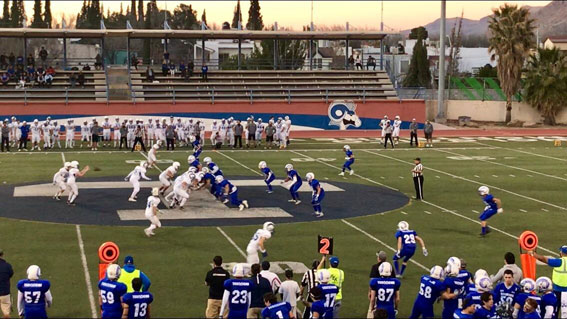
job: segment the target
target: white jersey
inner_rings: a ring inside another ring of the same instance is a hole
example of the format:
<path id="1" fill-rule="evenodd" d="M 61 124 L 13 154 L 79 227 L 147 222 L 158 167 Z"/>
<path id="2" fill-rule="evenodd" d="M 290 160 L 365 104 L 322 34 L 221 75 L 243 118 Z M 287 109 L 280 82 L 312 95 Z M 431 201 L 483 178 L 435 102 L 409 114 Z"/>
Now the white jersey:
<path id="1" fill-rule="evenodd" d="M 202 121 L 199 125 L 199 129 L 201 133 L 205 131 L 206 129 L 206 127 L 204 123 Z"/>
<path id="2" fill-rule="evenodd" d="M 139 181 L 142 177 L 146 179 L 147 179 L 146 175 L 146 168 L 145 168 L 141 166 L 136 166 L 134 170 L 129 174 L 130 177 L 130 181 L 134 181 L 133 180 Z"/>
<path id="3" fill-rule="evenodd" d="M 149 196 L 147 200 L 147 204 L 146 206 L 145 213 L 146 217 L 149 217 L 154 215 L 153 210 L 154 207 L 158 207 L 161 201 L 160 201 L 159 197 Z"/>
<path id="4" fill-rule="evenodd" d="M 221 134 L 225 134 L 228 129 L 228 125 L 227 123 L 223 123 L 221 122 L 220 126 L 220 130 Z"/>
<path id="5" fill-rule="evenodd" d="M 263 132 L 265 127 L 265 124 L 260 122 L 257 125 L 256 134 L 260 134 L 260 136 Z"/>
<path id="6" fill-rule="evenodd" d="M 105 130 L 110 130 L 111 128 L 111 123 L 107 121 L 106 121 L 102 123 L 102 128 Z"/>
<path id="7" fill-rule="evenodd" d="M 388 122 L 389 123 L 390 121 L 386 119 L 382 119 L 380 122 L 379 126 L 383 129 L 381 130 L 384 130 Z"/>
<path id="8" fill-rule="evenodd" d="M 112 127 L 115 131 L 119 131 L 121 126 L 121 125 L 119 121 L 115 121 L 117 122 L 113 123 Z"/>
<path id="9" fill-rule="evenodd" d="M 291 120 L 286 120 L 285 123 L 286 129 L 286 133 L 287 131 L 288 135 L 291 129 Z"/>
<path id="10" fill-rule="evenodd" d="M 35 135 L 39 136 L 41 131 L 41 126 L 38 124 L 32 124 L 30 128 L 32 135 Z"/>
<path id="11" fill-rule="evenodd" d="M 52 127 L 52 135 L 54 136 L 58 136 L 61 128 L 61 125 L 57 124 L 59 125 L 54 125 L 50 126 Z"/>
<path id="12" fill-rule="evenodd" d="M 67 169 L 63 167 L 63 168 L 60 169 L 54 176 L 53 182 L 58 184 L 59 183 L 64 182 L 68 177 L 69 171 L 67 171 Z"/>
<path id="13" fill-rule="evenodd" d="M 72 124 L 68 124 L 64 126 L 66 127 L 65 128 L 68 133 L 70 133 L 74 132 L 75 128 L 76 127 Z"/>
<path id="14" fill-rule="evenodd" d="M 175 176 L 176 172 L 177 172 L 173 166 L 169 166 L 168 168 L 161 173 L 160 173 L 159 177 L 160 179 L 164 178 L 166 179 L 170 179 L 170 177 L 168 175 L 169 172 L 172 175 L 170 176 Z"/>
<path id="15" fill-rule="evenodd" d="M 281 131 L 280 131 L 282 136 L 287 136 L 288 132 L 289 134 L 287 126 L 285 123 L 282 123 L 281 127 Z"/>
<path id="16" fill-rule="evenodd" d="M 175 128 L 177 132 L 185 131 L 184 130 L 184 124 L 181 122 L 177 122 L 177 124 L 175 124 Z"/>
<path id="17" fill-rule="evenodd" d="M 126 126 L 129 133 L 134 133 L 134 132 L 136 128 L 136 124 L 130 123 L 129 122 Z"/>
<path id="18" fill-rule="evenodd" d="M 248 245 L 248 248 L 253 248 L 251 249 L 259 250 L 260 246 L 259 245 L 260 240 L 262 237 L 266 239 L 272 238 L 271 237 L 272 233 L 268 231 L 263 229 L 258 229 L 253 236 L 250 241 Z"/>
<path id="19" fill-rule="evenodd" d="M 281 281 L 278 276 L 274 273 L 268 270 L 262 270 L 260 273 L 261 276 L 269 281 L 271 286 L 274 293 L 277 293 L 281 285 Z"/>
<path id="20" fill-rule="evenodd" d="M 91 128 L 87 125 L 82 125 L 81 128 L 81 134 L 84 136 L 89 135 L 91 131 Z"/>
<path id="21" fill-rule="evenodd" d="M 289 302 L 292 307 L 296 307 L 297 305 L 297 296 L 300 292 L 300 288 L 297 282 L 293 280 L 287 280 L 282 283 L 281 283 L 279 291 L 283 296 L 282 297 L 282 301 L 285 302 Z"/>
<path id="22" fill-rule="evenodd" d="M 399 130 L 401 126 L 402 122 L 401 120 L 395 120 L 393 123 L 393 127 L 394 129 L 398 129 Z"/>
<path id="23" fill-rule="evenodd" d="M 149 150 L 148 155 L 148 159 L 149 159 L 155 162 L 156 160 L 156 149 L 154 149 L 153 147 Z"/>
<path id="24" fill-rule="evenodd" d="M 211 131 L 214 135 L 214 133 L 219 131 L 219 125 L 215 124 L 212 124 L 211 127 Z"/>
<path id="25" fill-rule="evenodd" d="M 67 184 L 74 184 L 76 181 L 76 177 L 79 172 L 80 172 L 79 169 L 75 168 L 71 168 L 69 171 L 69 174 L 67 180 Z"/>
<path id="26" fill-rule="evenodd" d="M 49 133 L 53 130 L 52 129 L 51 125 L 45 125 L 41 127 L 42 132 L 44 136 L 48 136 L 52 135 Z"/>
<path id="27" fill-rule="evenodd" d="M 9 125 L 10 133 L 14 136 L 16 136 L 21 129 L 21 124 L 16 121 L 12 121 Z"/>
<path id="28" fill-rule="evenodd" d="M 276 134 L 280 134 L 282 131 L 283 123 L 281 122 L 277 122 L 275 126 L 276 128 Z"/>

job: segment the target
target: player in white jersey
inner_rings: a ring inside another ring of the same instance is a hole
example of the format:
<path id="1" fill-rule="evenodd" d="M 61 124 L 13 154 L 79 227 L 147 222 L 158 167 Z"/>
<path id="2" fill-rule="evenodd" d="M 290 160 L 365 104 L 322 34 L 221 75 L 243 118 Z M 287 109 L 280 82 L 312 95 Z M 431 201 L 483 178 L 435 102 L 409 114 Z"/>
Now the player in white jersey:
<path id="1" fill-rule="evenodd" d="M 41 133 L 43 136 L 44 143 L 43 148 L 44 149 L 52 148 L 51 147 L 51 137 L 52 129 L 50 123 L 49 124 L 46 120 L 41 127 Z"/>
<path id="2" fill-rule="evenodd" d="M 162 172 L 160 173 L 159 177 L 160 183 L 161 181 L 161 186 L 159 189 L 160 194 L 162 194 L 162 195 L 168 190 L 172 183 L 171 182 L 177 173 L 177 172 L 180 167 L 180 163 L 178 162 L 174 162 L 174 163 Z"/>
<path id="3" fill-rule="evenodd" d="M 169 208 L 174 208 L 176 205 L 179 206 L 179 209 L 183 210 L 186 202 L 190 196 L 190 190 L 191 186 L 193 186 L 196 181 L 195 179 L 195 175 L 191 170 L 181 175 L 176 178 L 174 183 L 173 192 L 171 193 L 173 198 L 170 203 Z M 166 199 L 171 198 L 169 195 Z"/>
<path id="4" fill-rule="evenodd" d="M 141 161 L 138 167 L 137 165 L 125 178 L 125 181 L 129 181 L 133 187 L 133 191 L 131 195 L 127 201 L 136 202 L 138 192 L 140 191 L 140 181 L 142 178 L 148 181 L 152 179 L 144 175 L 146 174 L 147 162 L 145 161 Z"/>
<path id="5" fill-rule="evenodd" d="M 101 126 L 102 126 L 103 132 L 103 146 L 105 147 L 109 146 L 111 138 L 111 129 L 112 125 L 110 121 L 108 116 L 105 116 Z"/>
<path id="6" fill-rule="evenodd" d="M 205 139 L 205 135 L 206 127 L 204 121 L 199 121 L 198 124 L 199 124 L 200 136 L 200 142 L 203 146 L 204 144 Z"/>
<path id="7" fill-rule="evenodd" d="M 156 119 L 154 129 L 154 133 L 155 141 L 161 141 L 161 134 L 162 130 L 160 121 Z"/>
<path id="8" fill-rule="evenodd" d="M 214 146 L 216 144 L 215 137 L 217 132 L 220 132 L 220 127 L 218 124 L 217 120 L 213 120 L 212 124 L 211 125 L 211 132 L 210 141 L 212 146 Z M 202 145 L 205 145 L 203 142 Z"/>
<path id="9" fill-rule="evenodd" d="M 127 145 L 129 149 L 132 148 L 133 142 L 134 144 L 135 136 L 136 125 L 133 121 L 133 119 L 129 119 L 128 122 L 127 126 L 126 124 L 127 132 Z"/>
<path id="10" fill-rule="evenodd" d="M 285 119 L 286 131 L 286 146 L 289 145 L 290 141 L 291 126 L 292 124 L 291 120 L 289 116 L 285 116 L 284 121 Z"/>
<path id="11" fill-rule="evenodd" d="M 85 142 L 87 142 L 88 143 L 90 139 L 89 137 L 91 134 L 91 130 L 87 122 L 88 121 L 84 121 L 80 128 L 81 130 L 81 148 L 83 147 Z"/>
<path id="12" fill-rule="evenodd" d="M 247 254 L 247 263 L 251 265 L 254 264 L 260 263 L 258 252 L 259 250 L 262 254 L 262 258 L 266 258 L 268 255 L 267 251 L 265 247 L 265 241 L 271 238 L 273 232 L 275 227 L 274 223 L 270 222 L 265 222 L 262 229 L 258 229 L 254 234 L 249 243 L 246 250 Z"/>
<path id="13" fill-rule="evenodd" d="M 393 123 L 393 129 L 392 136 L 396 145 L 400 144 L 399 143 L 399 138 L 402 121 L 400 120 L 400 116 L 395 116 L 395 119 Z"/>
<path id="14" fill-rule="evenodd" d="M 280 117 L 279 117 L 275 125 L 276 131 L 274 135 L 274 139 L 279 146 L 281 142 L 280 141 L 282 137 L 282 133 L 283 119 Z"/>
<path id="15" fill-rule="evenodd" d="M 222 140 L 222 145 L 224 145 L 226 140 L 227 133 L 227 129 L 228 125 L 226 120 L 224 118 L 220 120 L 219 127 L 219 134 Z"/>
<path id="16" fill-rule="evenodd" d="M 162 119 L 161 128 L 160 140 L 162 143 L 162 145 L 165 145 L 166 143 L 166 131 L 168 124 L 166 119 L 164 118 Z"/>
<path id="17" fill-rule="evenodd" d="M 36 149 L 40 150 L 39 144 L 41 139 L 41 132 L 42 128 L 37 119 L 34 119 L 33 123 L 30 127 L 32 146 L 32 151 Z"/>
<path id="18" fill-rule="evenodd" d="M 11 144 L 11 146 L 16 147 L 18 146 L 18 143 L 21 137 L 21 125 L 17 119 L 16 120 L 16 116 L 11 118 L 11 122 L 9 125 L 9 137 Z"/>
<path id="19" fill-rule="evenodd" d="M 155 124 L 154 124 L 152 119 L 150 118 L 149 117 L 148 122 L 146 125 L 146 145 L 152 147 L 150 146 L 154 145 L 155 137 Z"/>
<path id="20" fill-rule="evenodd" d="M 233 119 L 234 118 L 230 117 L 227 122 L 227 139 L 230 146 L 233 147 L 235 142 L 234 129 L 235 124 Z"/>
<path id="21" fill-rule="evenodd" d="M 76 183 L 76 178 L 84 176 L 89 169 L 89 166 L 86 166 L 83 170 L 79 170 L 79 162 L 75 161 L 72 161 L 69 171 L 69 174 L 67 178 L 67 188 L 69 189 L 69 193 L 67 203 L 68 205 L 73 206 L 75 205 L 75 201 L 78 196 L 79 192 L 78 191 L 78 187 Z"/>
<path id="22" fill-rule="evenodd" d="M 53 185 L 57 186 L 57 191 L 53 197 L 53 199 L 60 200 L 60 196 L 63 194 L 67 187 L 66 181 L 67 181 L 69 175 L 69 171 L 71 168 L 71 163 L 69 162 L 65 162 L 63 167 L 56 173 L 54 174 L 53 179 Z"/>
<path id="23" fill-rule="evenodd" d="M 147 167 L 150 168 L 155 165 L 155 163 L 157 160 L 157 151 L 159 148 L 160 147 L 159 144 L 154 144 L 149 151 L 147 157 Z"/>
<path id="24" fill-rule="evenodd" d="M 73 121 L 74 120 L 68 120 L 66 125 L 65 126 L 65 148 L 73 148 L 74 146 L 75 124 L 74 126 Z"/>
<path id="25" fill-rule="evenodd" d="M 161 227 L 161 223 L 156 214 L 162 212 L 158 208 L 158 206 L 161 202 L 159 198 L 159 188 L 152 188 L 152 195 L 148 197 L 145 212 L 145 217 L 149 220 L 151 224 L 148 228 L 144 229 L 144 233 L 149 237 L 155 235 L 154 230 Z"/>
<path id="26" fill-rule="evenodd" d="M 383 119 L 380 121 L 379 125 L 381 129 L 381 143 L 384 143 L 385 134 L 385 130 L 388 122 L 389 123 L 390 122 L 387 115 L 385 115 Z"/>
<path id="27" fill-rule="evenodd" d="M 57 121 L 53 121 L 52 128 L 52 147 L 55 147 L 55 144 L 57 144 L 58 148 L 61 148 L 60 139 L 60 133 L 61 127 L 58 123 Z"/>
<path id="28" fill-rule="evenodd" d="M 114 123 L 112 123 L 111 128 L 113 131 L 113 147 L 116 147 L 120 145 L 121 134 L 120 131 L 121 125 L 120 120 L 117 116 Z"/>
<path id="29" fill-rule="evenodd" d="M 260 146 L 262 142 L 262 136 L 265 128 L 265 124 L 263 123 L 261 118 L 259 118 L 257 124 L 256 132 L 255 135 L 256 143 Z"/>
<path id="30" fill-rule="evenodd" d="M 288 137 L 287 135 L 288 133 L 287 128 L 287 124 L 284 122 L 286 121 L 282 121 L 280 137 L 280 142 L 279 140 L 280 145 L 280 149 L 285 149 L 287 146 Z"/>

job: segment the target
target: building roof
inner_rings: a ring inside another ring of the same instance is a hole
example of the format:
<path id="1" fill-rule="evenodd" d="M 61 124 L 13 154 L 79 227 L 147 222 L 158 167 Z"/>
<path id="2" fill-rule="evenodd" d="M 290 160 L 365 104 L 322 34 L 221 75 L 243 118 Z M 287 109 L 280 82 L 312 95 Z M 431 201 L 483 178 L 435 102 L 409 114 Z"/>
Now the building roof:
<path id="1" fill-rule="evenodd" d="M 565 36 L 553 36 L 547 37 L 545 41 L 549 40 L 554 43 L 567 43 L 567 35 L 563 35 Z"/>
<path id="2" fill-rule="evenodd" d="M 396 33 L 369 31 L 260 31 L 238 30 L 183 30 L 139 29 L 107 29 L 103 30 L 95 29 L 47 29 L 25 28 L 0 28 L 1 37 L 34 38 L 92 38 L 115 37 L 143 38 L 198 39 L 248 39 L 252 40 L 261 39 L 287 39 L 310 40 L 328 39 L 331 40 L 348 39 L 365 40 L 380 40 L 389 35 L 398 34 Z"/>

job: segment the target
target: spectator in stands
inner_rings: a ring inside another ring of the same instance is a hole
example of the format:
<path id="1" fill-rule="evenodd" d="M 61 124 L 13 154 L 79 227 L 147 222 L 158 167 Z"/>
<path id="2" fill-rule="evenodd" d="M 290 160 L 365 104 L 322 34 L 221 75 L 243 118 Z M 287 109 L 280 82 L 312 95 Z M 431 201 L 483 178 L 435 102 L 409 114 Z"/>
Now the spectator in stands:
<path id="1" fill-rule="evenodd" d="M 131 65 L 136 69 L 134 70 L 138 70 L 138 66 L 139 62 L 137 56 L 134 54 L 132 54 L 131 59 Z"/>
<path id="2" fill-rule="evenodd" d="M 17 56 L 16 60 L 16 64 L 17 66 L 21 66 L 23 69 L 24 63 L 24 58 L 21 54 Z"/>
<path id="3" fill-rule="evenodd" d="M 32 65 L 30 66 L 35 66 L 35 59 L 31 53 L 30 53 L 27 58 L 26 63 L 28 66 Z"/>
<path id="4" fill-rule="evenodd" d="M 79 73 L 77 77 L 77 81 L 79 85 L 83 88 L 85 88 L 85 76 L 83 72 L 81 71 L 79 71 Z"/>
<path id="5" fill-rule="evenodd" d="M 9 75 L 10 79 L 16 81 L 17 78 L 16 77 L 15 70 L 13 66 L 11 65 L 10 65 L 7 70 L 6 73 Z"/>
<path id="6" fill-rule="evenodd" d="M 72 72 L 69 77 L 70 87 L 73 88 L 76 86 L 77 78 L 77 74 L 74 72 Z"/>
<path id="7" fill-rule="evenodd" d="M 409 127 L 410 131 L 410 146 L 413 146 L 413 142 L 415 138 L 415 145 L 418 146 L 419 146 L 418 141 L 418 135 L 417 133 L 418 129 L 418 125 L 415 118 L 413 118 L 411 123 Z"/>
<path id="8" fill-rule="evenodd" d="M 202 79 L 206 82 L 208 82 L 208 66 L 205 64 L 204 63 L 201 69 L 201 73 L 202 71 L 201 75 Z"/>
<path id="9" fill-rule="evenodd" d="M 10 143 L 9 139 L 10 131 L 9 124 L 9 120 L 6 118 L 1 126 L 1 151 L 4 152 L 4 145 L 9 153 L 10 149 Z M 0 258 L 0 262 L 1 264 L 1 260 Z"/>
<path id="10" fill-rule="evenodd" d="M 91 68 L 88 63 L 81 69 L 84 71 L 91 71 Z"/>
<path id="11" fill-rule="evenodd" d="M 367 60 L 367 69 L 368 71 L 370 66 L 374 67 L 373 68 L 374 71 L 376 67 L 376 63 L 375 58 L 370 55 L 369 56 Z"/>
<path id="12" fill-rule="evenodd" d="M 71 69 L 73 71 L 78 71 L 79 69 L 80 66 L 81 68 L 81 64 L 80 61 L 78 66 L 72 66 Z"/>
<path id="13" fill-rule="evenodd" d="M 363 68 L 362 64 L 362 60 L 359 54 L 357 54 L 356 58 L 355 56 L 356 69 L 358 70 L 362 70 Z"/>
<path id="14" fill-rule="evenodd" d="M 187 67 L 188 69 L 188 79 L 186 80 L 189 80 L 189 78 L 193 77 L 194 73 L 194 66 L 195 68 L 193 60 L 190 60 Z"/>
<path id="15" fill-rule="evenodd" d="M 12 51 L 8 57 L 9 64 L 12 66 L 16 66 L 15 65 L 16 58 L 13 52 Z"/>
<path id="16" fill-rule="evenodd" d="M 162 75 L 164 76 L 168 76 L 167 75 L 169 71 L 169 66 L 166 60 L 164 59 L 162 62 L 162 68 L 161 66 L 162 71 Z"/>
<path id="17" fill-rule="evenodd" d="M 40 65 L 36 68 L 36 71 L 39 73 L 44 73 L 45 71 L 44 67 Z"/>
<path id="18" fill-rule="evenodd" d="M 26 73 L 27 81 L 32 87 L 36 81 L 36 73 L 33 67 L 28 67 L 28 69 Z"/>
<path id="19" fill-rule="evenodd" d="M 94 65 L 96 70 L 101 70 L 103 66 L 103 62 L 102 57 L 98 52 L 97 55 L 95 57 L 95 63 Z"/>
<path id="20" fill-rule="evenodd" d="M 55 69 L 51 66 L 49 66 L 46 71 L 46 75 L 47 74 L 54 76 L 55 74 Z"/>
<path id="21" fill-rule="evenodd" d="M 260 275 L 260 264 L 253 264 L 251 267 L 251 274 L 252 272 L 251 280 L 252 284 L 251 295 L 251 301 L 249 309 L 247 314 L 247 318 L 258 318 L 261 312 L 264 307 L 263 296 L 267 293 L 272 293 L 272 288 L 268 279 L 265 278 Z"/>
<path id="22" fill-rule="evenodd" d="M 504 271 L 509 270 L 513 271 L 514 280 L 518 285 L 523 278 L 523 274 L 522 269 L 515 264 L 515 255 L 511 252 L 506 252 L 504 256 L 505 265 L 493 276 L 491 278 L 494 283 L 498 283 L 503 279 Z"/>
<path id="23" fill-rule="evenodd" d="M 427 120 L 425 125 L 424 126 L 424 133 L 426 141 L 426 147 L 433 147 L 432 141 L 433 127 L 433 126 L 429 120 Z"/>
<path id="24" fill-rule="evenodd" d="M 4 260 L 4 254 L 2 249 L 0 249 L 0 309 L 3 315 L 3 318 L 10 318 L 11 309 L 12 307 L 11 303 L 10 288 L 10 280 L 14 273 L 12 266 Z"/>
<path id="25" fill-rule="evenodd" d="M 7 60 L 7 59 L 6 55 L 2 53 L 1 55 L 0 53 L 0 69 L 6 69 L 8 65 Z"/>
<path id="26" fill-rule="evenodd" d="M 43 87 L 45 84 L 45 73 L 43 72 L 36 71 L 35 84 L 39 87 Z"/>
<path id="27" fill-rule="evenodd" d="M 185 63 L 182 60 L 179 65 L 179 71 L 182 78 L 186 80 L 187 78 L 187 72 Z"/>
<path id="28" fill-rule="evenodd" d="M 354 69 L 354 64 L 355 62 L 353 54 L 351 54 L 348 59 L 348 65 L 349 69 Z"/>
<path id="29" fill-rule="evenodd" d="M 172 151 L 174 150 L 175 140 L 175 134 L 176 134 L 174 126 L 170 124 L 170 125 L 167 126 L 165 134 L 166 136 L 166 149 L 169 150 L 170 150 L 170 145 Z"/>
<path id="30" fill-rule="evenodd" d="M 42 46 L 39 52 L 39 56 L 41 60 L 42 66 L 45 67 L 46 65 L 46 59 L 47 61 L 48 54 L 47 50 Z"/>
<path id="31" fill-rule="evenodd" d="M 26 71 L 28 74 L 33 73 L 35 73 L 35 69 L 33 64 L 28 64 L 28 66 L 26 70 Z"/>
<path id="32" fill-rule="evenodd" d="M 234 143 L 233 148 L 236 148 L 238 143 L 240 149 L 242 149 L 242 141 L 243 127 L 240 120 L 237 120 L 237 122 L 235 126 L 234 127 Z"/>
<path id="33" fill-rule="evenodd" d="M 209 296 L 207 301 L 207 305 L 205 317 L 208 319 L 218 318 L 220 314 L 221 305 L 224 292 L 224 281 L 230 279 L 230 275 L 222 266 L 222 261 L 223 261 L 221 256 L 215 256 L 213 259 L 213 269 L 206 273 L 205 283 L 209 288 Z M 222 315 L 226 318 L 226 313 Z"/>
<path id="34" fill-rule="evenodd" d="M 150 66 L 147 66 L 146 73 L 146 80 L 151 83 L 154 82 L 155 76 L 153 69 L 150 68 Z"/>
<path id="35" fill-rule="evenodd" d="M 18 89 L 24 89 L 26 85 L 26 82 L 27 78 L 25 74 L 26 73 L 20 73 L 20 75 L 17 83 L 15 88 Z"/>
<path id="36" fill-rule="evenodd" d="M 169 71 L 169 75 L 173 77 L 175 76 L 176 68 L 176 67 L 173 61 L 170 60 L 168 66 Z"/>
<path id="37" fill-rule="evenodd" d="M 163 57 L 163 58 L 167 65 L 168 64 L 169 64 L 170 59 L 170 55 L 168 51 L 166 50 L 164 50 Z"/>
<path id="38" fill-rule="evenodd" d="M 30 130 L 29 126 L 28 126 L 26 121 L 23 121 L 22 124 L 21 128 L 21 133 L 18 150 L 19 151 L 23 150 L 21 149 L 27 150 L 27 142 L 29 134 L 29 130 Z"/>
<path id="39" fill-rule="evenodd" d="M 0 82 L 2 83 L 2 86 L 7 86 L 9 83 L 10 77 L 8 73 L 6 72 L 4 72 L 0 78 Z"/>

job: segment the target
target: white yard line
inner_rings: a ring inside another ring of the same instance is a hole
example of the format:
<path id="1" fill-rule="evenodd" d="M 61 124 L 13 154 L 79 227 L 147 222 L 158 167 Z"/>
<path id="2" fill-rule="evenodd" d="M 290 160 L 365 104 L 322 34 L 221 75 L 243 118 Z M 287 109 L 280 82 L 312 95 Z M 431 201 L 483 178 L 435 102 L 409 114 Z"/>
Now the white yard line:
<path id="1" fill-rule="evenodd" d="M 86 257 L 84 248 L 84 244 L 81 232 L 80 225 L 76 225 L 76 230 L 77 236 L 79 249 L 81 254 L 81 259 L 83 267 L 88 294 L 91 311 L 92 318 L 98 318 L 95 304 L 95 300 L 89 271 Z"/>
<path id="2" fill-rule="evenodd" d="M 247 258 L 247 256 L 245 252 L 239 247 L 238 246 L 231 237 L 226 234 L 220 227 L 216 227 L 216 228 L 236 249 L 244 258 Z"/>
<path id="3" fill-rule="evenodd" d="M 529 200 L 536 202 L 562 210 L 567 210 L 567 208 L 557 205 L 524 195 L 505 189 L 492 185 L 476 181 L 469 179 L 456 175 L 429 167 L 426 168 L 426 169 L 450 176 L 454 178 L 469 182 L 474 184 L 487 186 L 491 188 L 496 189 L 509 194 Z M 399 159 L 394 157 L 388 156 L 381 154 L 369 151 L 365 151 L 365 152 L 379 156 L 387 158 L 410 165 L 414 164 Z"/>
<path id="4" fill-rule="evenodd" d="M 544 155 L 526 151 L 521 151 L 521 150 L 503 147 L 493 146 L 493 145 L 477 142 L 477 144 L 481 145 L 494 147 L 511 151 L 522 153 L 526 154 L 554 160 L 560 161 L 567 162 L 567 159 L 560 158 Z"/>
<path id="5" fill-rule="evenodd" d="M 341 219 L 342 222 L 354 229 L 365 235 L 369 238 L 377 242 L 391 250 L 393 252 L 397 252 L 397 250 L 392 247 L 374 236 L 360 228 L 349 222 L 344 219 Z M 418 266 L 427 272 L 431 271 L 430 270 L 422 264 L 418 262 L 413 259 L 409 259 L 411 260 L 409 261 Z"/>
<path id="6" fill-rule="evenodd" d="M 222 152 L 216 152 L 220 155 L 221 155 L 237 164 L 253 172 L 258 175 L 262 176 L 264 175 L 257 170 L 255 170 L 245 165 L 238 161 L 227 155 Z"/>
<path id="7" fill-rule="evenodd" d="M 67 162 L 66 161 L 65 157 L 64 152 L 61 152 L 61 155 L 63 163 Z"/>
<path id="8" fill-rule="evenodd" d="M 432 213 L 428 211 L 424 211 L 424 213 L 427 213 L 425 214 L 431 215 Z"/>
<path id="9" fill-rule="evenodd" d="M 163 172 L 154 162 L 153 167 L 155 167 L 160 173 Z M 139 151 L 140 154 L 147 160 L 148 160 L 148 157 L 141 151 Z"/>

